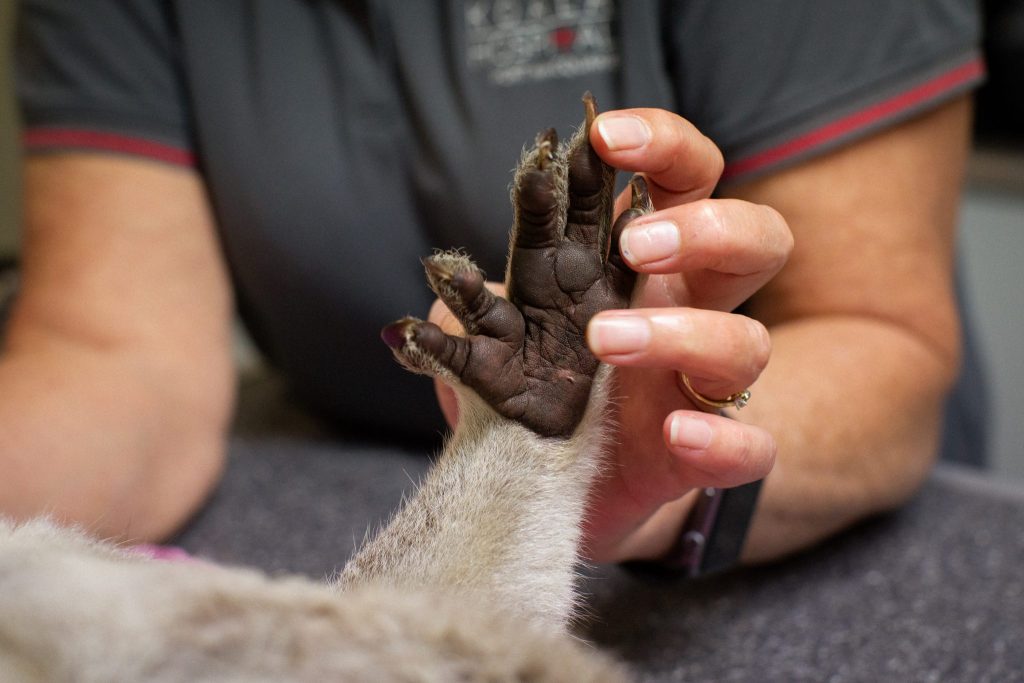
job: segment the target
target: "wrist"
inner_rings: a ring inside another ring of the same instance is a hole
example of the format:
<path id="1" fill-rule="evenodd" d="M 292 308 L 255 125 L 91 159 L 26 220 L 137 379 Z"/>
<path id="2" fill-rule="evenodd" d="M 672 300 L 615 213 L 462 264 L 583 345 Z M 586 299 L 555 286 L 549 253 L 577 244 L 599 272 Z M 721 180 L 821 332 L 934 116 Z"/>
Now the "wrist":
<path id="1" fill-rule="evenodd" d="M 657 561 L 664 557 L 675 545 L 685 522 L 696 501 L 700 490 L 694 489 L 677 499 L 668 502 L 662 505 L 636 528 L 621 539 L 608 554 L 608 561 L 616 562 L 637 561 Z"/>
<path id="2" fill-rule="evenodd" d="M 706 488 L 699 491 L 697 500 L 686 520 L 675 544 L 659 561 L 659 567 L 693 577 L 729 569 L 738 564 L 745 545 L 748 530 L 758 501 L 763 480 L 759 480 L 728 489 Z"/>

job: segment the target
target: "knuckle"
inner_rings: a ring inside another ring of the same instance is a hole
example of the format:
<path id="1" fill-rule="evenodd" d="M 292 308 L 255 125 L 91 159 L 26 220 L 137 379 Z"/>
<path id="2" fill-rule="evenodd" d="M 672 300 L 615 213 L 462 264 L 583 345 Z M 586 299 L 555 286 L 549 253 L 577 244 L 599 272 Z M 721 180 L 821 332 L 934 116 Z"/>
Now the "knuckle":
<path id="1" fill-rule="evenodd" d="M 731 454 L 736 474 L 742 479 L 746 479 L 749 472 L 755 469 L 757 447 L 754 440 L 748 430 L 739 427 L 731 445 L 732 454 Z"/>
<path id="2" fill-rule="evenodd" d="M 730 255 L 729 243 L 731 238 L 729 231 L 728 209 L 720 200 L 710 199 L 701 199 L 686 206 L 690 217 L 687 223 L 699 231 L 698 246 L 696 251 L 691 253 L 691 261 L 699 261 L 700 266 L 714 270 L 728 270 Z"/>
<path id="3" fill-rule="evenodd" d="M 725 162 L 723 153 L 712 139 L 702 134 L 703 142 L 707 149 L 707 156 L 708 172 L 716 181 L 721 178 L 725 168 Z"/>
<path id="4" fill-rule="evenodd" d="M 723 174 L 725 166 L 724 156 L 714 141 L 703 133 L 689 120 L 675 113 L 662 110 L 655 110 L 655 123 L 656 137 L 661 136 L 665 141 L 663 148 L 665 155 L 663 161 L 666 170 L 679 164 L 683 160 L 692 165 L 692 177 L 701 181 L 710 188 L 714 186 Z"/>
<path id="5" fill-rule="evenodd" d="M 768 250 L 778 261 L 786 262 L 794 247 L 794 239 L 785 217 L 776 209 L 768 205 L 758 205 L 765 217 L 763 223 L 766 227 L 766 242 Z"/>
<path id="6" fill-rule="evenodd" d="M 749 317 L 735 314 L 730 318 L 731 328 L 728 333 L 729 342 L 720 346 L 720 356 L 730 369 L 729 374 L 729 386 L 741 389 L 745 388 L 758 378 L 767 365 L 770 358 L 772 345 L 769 332 L 763 324 Z"/>
<path id="7" fill-rule="evenodd" d="M 747 330 L 749 341 L 749 351 L 751 359 L 751 366 L 755 376 L 760 375 L 769 362 L 772 346 L 770 334 L 765 326 L 758 321 L 751 318 L 744 318 L 747 322 Z"/>
<path id="8" fill-rule="evenodd" d="M 723 208 L 722 203 L 718 200 L 707 198 L 693 202 L 693 208 L 701 220 L 702 224 L 706 225 L 709 229 L 713 230 L 716 235 L 723 235 L 726 229 L 727 221 L 723 212 Z"/>
<path id="9" fill-rule="evenodd" d="M 737 470 L 744 482 L 751 481 L 762 478 L 770 472 L 774 465 L 777 449 L 774 439 L 759 429 L 745 425 L 739 430 L 734 447 L 734 456 Z"/>

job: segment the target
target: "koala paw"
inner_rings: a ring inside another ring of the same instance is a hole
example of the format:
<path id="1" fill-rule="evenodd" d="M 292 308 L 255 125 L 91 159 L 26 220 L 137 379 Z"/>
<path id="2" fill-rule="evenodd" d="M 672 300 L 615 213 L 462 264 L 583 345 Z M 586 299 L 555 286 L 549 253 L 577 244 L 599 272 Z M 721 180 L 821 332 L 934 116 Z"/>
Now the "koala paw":
<path id="1" fill-rule="evenodd" d="M 598 362 L 586 346 L 585 331 L 591 317 L 604 309 L 627 308 L 636 276 L 617 252 L 618 236 L 629 221 L 653 210 L 644 180 L 638 176 L 631 181 L 632 205 L 613 222 L 615 170 L 603 162 L 589 145 L 589 131 L 597 110 L 590 94 L 585 94 L 586 121 L 569 142 L 559 144 L 554 129 L 539 134 L 535 146 L 525 152 L 516 172 L 512 195 L 514 218 L 506 276 L 507 300 L 486 289 L 484 275 L 468 256 L 460 252 L 441 252 L 423 260 L 429 285 L 465 327 L 465 336 L 448 335 L 434 324 L 407 317 L 384 328 L 381 336 L 406 368 L 468 386 L 500 414 L 546 437 L 571 437 L 585 412 Z"/>

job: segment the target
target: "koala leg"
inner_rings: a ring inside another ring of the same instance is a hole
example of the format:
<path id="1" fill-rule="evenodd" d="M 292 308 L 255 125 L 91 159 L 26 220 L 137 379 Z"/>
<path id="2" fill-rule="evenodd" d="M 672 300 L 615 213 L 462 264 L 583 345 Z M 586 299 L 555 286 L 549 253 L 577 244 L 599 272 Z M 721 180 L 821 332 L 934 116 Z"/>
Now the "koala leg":
<path id="1" fill-rule="evenodd" d="M 586 96 L 586 121 L 570 140 L 559 145 L 555 131 L 544 131 L 523 155 L 513 186 L 514 219 L 506 277 L 507 299 L 496 296 L 485 287 L 483 274 L 464 253 L 439 253 L 424 260 L 428 283 L 465 327 L 466 335 L 449 335 L 431 323 L 407 317 L 385 328 L 381 335 L 401 364 L 417 372 L 438 376 L 453 384 L 460 396 L 460 423 L 420 490 L 346 567 L 339 582 L 342 587 L 370 583 L 467 592 L 505 612 L 518 614 L 542 626 L 562 631 L 573 615 L 576 598 L 573 582 L 586 494 L 599 468 L 608 427 L 606 411 L 610 370 L 601 366 L 586 346 L 585 329 L 591 317 L 602 310 L 627 307 L 636 276 L 618 255 L 617 238 L 627 223 L 652 208 L 642 177 L 632 181 L 633 205 L 613 222 L 614 170 L 604 164 L 589 144 L 589 127 L 595 115 L 593 99 Z"/>

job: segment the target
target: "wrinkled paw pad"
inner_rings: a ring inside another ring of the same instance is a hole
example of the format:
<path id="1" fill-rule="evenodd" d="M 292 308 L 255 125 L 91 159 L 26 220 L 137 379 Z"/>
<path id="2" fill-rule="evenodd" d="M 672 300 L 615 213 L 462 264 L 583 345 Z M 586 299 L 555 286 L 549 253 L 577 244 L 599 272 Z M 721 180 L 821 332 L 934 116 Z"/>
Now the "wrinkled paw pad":
<path id="1" fill-rule="evenodd" d="M 498 413 L 520 423 L 542 436 L 567 437 L 574 432 L 586 409 L 599 363 L 587 348 L 584 331 L 591 317 L 603 310 L 627 307 L 636 276 L 623 262 L 616 246 L 618 235 L 630 219 L 650 210 L 650 200 L 642 178 L 632 182 L 633 204 L 613 226 L 614 170 L 602 161 L 589 142 L 589 131 L 597 113 L 593 98 L 586 95 L 586 121 L 569 140 L 560 142 L 553 128 L 539 133 L 533 146 L 524 151 L 513 182 L 512 195 L 514 219 L 505 283 L 508 298 L 496 297 L 486 286 L 484 274 L 462 251 L 439 252 L 422 260 L 429 286 L 465 328 L 466 336 L 448 335 L 434 324 L 407 317 L 386 327 L 381 335 L 403 367 L 415 372 L 438 376 L 471 389 Z"/>

